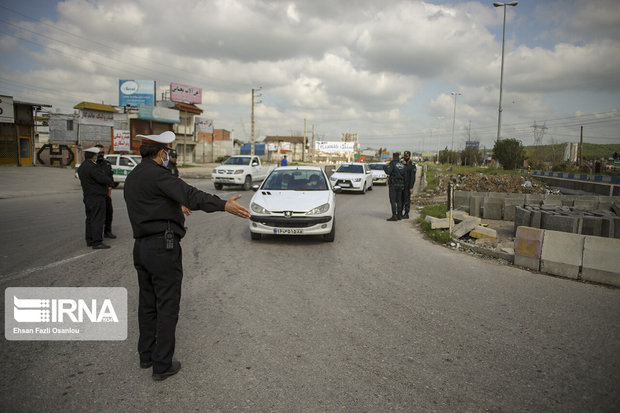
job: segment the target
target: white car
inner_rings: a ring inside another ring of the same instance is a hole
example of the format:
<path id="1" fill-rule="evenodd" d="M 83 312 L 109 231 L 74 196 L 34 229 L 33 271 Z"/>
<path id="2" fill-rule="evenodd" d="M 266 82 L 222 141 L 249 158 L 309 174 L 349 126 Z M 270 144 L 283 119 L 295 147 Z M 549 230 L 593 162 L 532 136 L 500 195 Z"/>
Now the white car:
<path id="1" fill-rule="evenodd" d="M 333 186 L 340 186 L 344 190 L 357 191 L 364 193 L 368 190 L 372 190 L 373 180 L 370 168 L 367 163 L 344 163 L 330 176 L 330 180 Z"/>
<path id="2" fill-rule="evenodd" d="M 289 166 L 275 168 L 260 186 L 252 186 L 256 192 L 250 202 L 251 216 L 249 226 L 252 240 L 260 240 L 263 235 L 321 235 L 325 241 L 330 242 L 334 241 L 335 235 L 335 197 L 334 192 L 339 192 L 340 188 L 331 186 L 325 173 L 321 168 L 312 166 Z"/>
<path id="3" fill-rule="evenodd" d="M 383 163 L 369 163 L 369 167 L 371 171 L 373 181 L 373 185 L 378 184 L 387 185 L 388 177 L 384 170 L 385 164 Z"/>

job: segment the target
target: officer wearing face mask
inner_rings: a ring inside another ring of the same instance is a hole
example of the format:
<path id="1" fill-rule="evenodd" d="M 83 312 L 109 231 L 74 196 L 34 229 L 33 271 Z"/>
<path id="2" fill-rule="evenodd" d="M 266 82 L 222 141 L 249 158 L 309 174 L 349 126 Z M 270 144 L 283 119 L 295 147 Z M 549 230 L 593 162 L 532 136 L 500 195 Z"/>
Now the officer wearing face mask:
<path id="1" fill-rule="evenodd" d="M 411 203 L 411 196 L 413 192 L 413 188 L 415 184 L 416 174 L 416 167 L 413 163 L 410 158 L 411 154 L 410 151 L 404 151 L 404 156 L 402 162 L 405 167 L 404 170 L 404 188 L 402 192 L 402 213 L 401 215 L 403 219 L 409 219 L 409 215 Z"/>
<path id="2" fill-rule="evenodd" d="M 113 215 L 113 205 L 111 197 L 112 186 L 109 186 L 107 190 L 106 199 L 105 215 L 104 234 L 105 238 L 115 239 L 116 235 L 113 234 L 111 229 L 112 225 Z M 97 163 L 104 171 L 107 177 L 113 182 L 113 172 L 111 162 L 104 157 L 105 154 L 103 145 L 98 144 L 94 147 L 99 148 L 100 152 L 97 156 Z"/>
<path id="3" fill-rule="evenodd" d="M 177 373 L 181 367 L 180 361 L 173 361 L 175 346 L 175 333 L 179 310 L 183 272 L 180 241 L 186 233 L 184 216 L 181 208 L 182 204 L 195 211 L 200 210 L 207 212 L 225 211 L 243 218 L 250 218 L 250 212 L 236 202 L 242 195 L 237 195 L 227 201 L 199 190 L 171 174 L 166 167 L 169 160 L 170 145 L 175 139 L 175 133 L 168 131 L 158 135 L 136 135 L 143 140 L 139 150 L 143 161 L 127 175 L 124 187 L 124 196 L 135 242 L 133 252 L 134 266 L 137 270 L 139 289 L 139 306 L 138 310 L 139 330 L 138 350 L 141 368 L 152 368 L 152 380 L 163 380 Z"/>

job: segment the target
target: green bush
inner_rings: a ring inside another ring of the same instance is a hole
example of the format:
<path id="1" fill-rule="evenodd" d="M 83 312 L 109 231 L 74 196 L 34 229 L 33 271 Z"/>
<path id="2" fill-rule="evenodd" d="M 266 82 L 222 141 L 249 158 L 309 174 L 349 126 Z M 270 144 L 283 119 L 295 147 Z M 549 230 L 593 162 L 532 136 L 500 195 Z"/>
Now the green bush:
<path id="1" fill-rule="evenodd" d="M 516 168 L 522 166 L 525 158 L 525 151 L 521 141 L 514 139 L 503 139 L 495 142 L 493 150 L 493 157 L 498 160 L 505 170 L 511 170 Z"/>

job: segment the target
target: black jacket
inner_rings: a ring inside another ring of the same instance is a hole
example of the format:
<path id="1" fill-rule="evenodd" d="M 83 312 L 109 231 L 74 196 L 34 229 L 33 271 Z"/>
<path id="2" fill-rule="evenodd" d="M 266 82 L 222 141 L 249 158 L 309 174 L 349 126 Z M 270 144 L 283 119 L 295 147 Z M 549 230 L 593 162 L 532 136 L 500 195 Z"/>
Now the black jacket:
<path id="1" fill-rule="evenodd" d="M 84 197 L 91 196 L 106 196 L 108 192 L 108 187 L 113 185 L 113 181 L 110 177 L 106 176 L 104 169 L 99 165 L 89 160 L 85 160 L 78 169 L 78 175 L 82 186 Z"/>
<path id="2" fill-rule="evenodd" d="M 179 171 L 177 166 L 175 163 L 169 162 L 169 163 L 167 167 L 170 171 L 175 177 L 179 177 Z"/>
<path id="3" fill-rule="evenodd" d="M 113 172 L 111 163 L 109 160 L 102 157 L 103 158 L 97 158 L 97 163 L 104 171 L 105 175 L 111 179 L 113 182 Z"/>
<path id="4" fill-rule="evenodd" d="M 416 175 L 416 166 L 412 163 L 411 159 L 410 161 L 404 164 L 405 168 L 404 172 L 405 188 L 407 188 L 412 189 L 415 183 Z"/>
<path id="5" fill-rule="evenodd" d="M 388 165 L 384 166 L 384 170 L 388 177 L 388 184 L 392 186 L 392 185 L 399 186 L 404 186 L 405 181 L 404 172 L 405 166 L 398 160 L 392 160 Z"/>
<path id="6" fill-rule="evenodd" d="M 169 221 L 173 231 L 182 238 L 185 234 L 184 222 L 185 218 L 181 210 L 181 204 L 192 210 L 201 210 L 206 212 L 223 211 L 227 202 L 214 195 L 209 194 L 189 185 L 179 178 L 172 175 L 167 168 L 148 158 L 143 158 L 142 162 L 131 171 L 127 177 L 124 186 L 124 195 L 134 238 L 141 238 L 165 233 Z"/>

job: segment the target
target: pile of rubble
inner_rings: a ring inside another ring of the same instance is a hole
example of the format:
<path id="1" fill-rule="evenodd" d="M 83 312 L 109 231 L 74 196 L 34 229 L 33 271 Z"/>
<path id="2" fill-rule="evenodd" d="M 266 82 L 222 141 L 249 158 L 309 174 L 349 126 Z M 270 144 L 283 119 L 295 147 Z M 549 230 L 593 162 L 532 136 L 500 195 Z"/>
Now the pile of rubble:
<path id="1" fill-rule="evenodd" d="M 487 175 L 480 173 L 468 173 L 455 175 L 447 174 L 438 174 L 438 190 L 441 194 L 447 191 L 448 185 L 451 181 L 455 183 L 455 189 L 464 191 L 487 192 L 522 193 L 538 193 L 542 194 L 548 192 L 547 187 L 545 184 L 527 177 L 512 175 Z"/>

